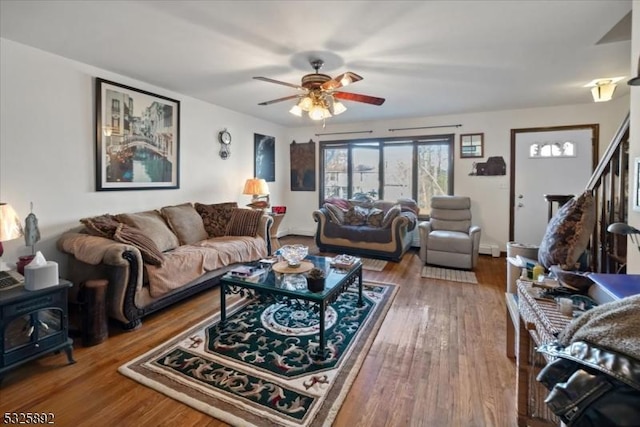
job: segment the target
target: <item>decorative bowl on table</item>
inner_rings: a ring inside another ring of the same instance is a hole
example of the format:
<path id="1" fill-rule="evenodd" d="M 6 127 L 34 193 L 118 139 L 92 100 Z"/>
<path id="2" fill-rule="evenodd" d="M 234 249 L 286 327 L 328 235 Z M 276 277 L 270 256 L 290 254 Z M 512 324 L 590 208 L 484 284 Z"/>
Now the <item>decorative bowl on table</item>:
<path id="1" fill-rule="evenodd" d="M 308 254 L 308 247 L 300 244 L 296 244 L 292 245 L 285 245 L 280 249 L 282 257 L 287 261 L 289 267 L 294 268 L 299 267 L 301 262 Z"/>

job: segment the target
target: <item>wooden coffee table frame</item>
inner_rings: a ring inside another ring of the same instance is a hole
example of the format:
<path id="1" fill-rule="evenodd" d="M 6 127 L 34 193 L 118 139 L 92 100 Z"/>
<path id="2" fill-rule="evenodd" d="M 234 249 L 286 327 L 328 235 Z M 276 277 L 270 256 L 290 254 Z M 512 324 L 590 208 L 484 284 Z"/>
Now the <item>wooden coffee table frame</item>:
<path id="1" fill-rule="evenodd" d="M 362 293 L 362 264 L 359 260 L 348 270 L 338 270 L 331 268 L 325 280 L 325 287 L 323 291 L 314 293 L 307 289 L 295 290 L 285 289 L 277 286 L 275 273 L 271 271 L 258 282 L 245 281 L 242 277 L 222 276 L 220 283 L 220 300 L 221 314 L 220 321 L 222 328 L 226 322 L 226 295 L 236 294 L 245 297 L 258 298 L 265 301 L 271 301 L 291 306 L 311 309 L 319 313 L 319 345 L 318 358 L 324 358 L 326 354 L 325 341 L 325 313 L 328 306 L 337 299 L 339 295 L 357 280 L 358 286 L 358 305 L 363 306 Z M 305 259 L 312 262 L 317 266 L 328 265 L 331 258 L 309 256 Z"/>

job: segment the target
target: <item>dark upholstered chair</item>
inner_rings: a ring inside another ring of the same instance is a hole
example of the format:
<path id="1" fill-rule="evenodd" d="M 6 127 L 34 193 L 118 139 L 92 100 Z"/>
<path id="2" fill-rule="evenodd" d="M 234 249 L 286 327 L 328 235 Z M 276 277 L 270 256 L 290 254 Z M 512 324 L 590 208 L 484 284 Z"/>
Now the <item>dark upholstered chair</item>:
<path id="1" fill-rule="evenodd" d="M 431 209 L 430 220 L 419 224 L 420 242 L 420 257 L 423 263 L 428 264 L 463 269 L 473 269 L 477 263 L 480 241 L 481 231 L 480 227 L 471 225 L 470 197 L 461 196 L 434 196 L 431 200 Z"/>

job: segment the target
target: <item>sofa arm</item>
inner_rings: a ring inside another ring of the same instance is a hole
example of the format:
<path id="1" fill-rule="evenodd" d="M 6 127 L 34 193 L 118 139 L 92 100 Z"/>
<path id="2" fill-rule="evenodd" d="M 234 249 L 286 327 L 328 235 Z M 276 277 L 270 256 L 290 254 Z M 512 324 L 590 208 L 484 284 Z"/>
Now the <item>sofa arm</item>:
<path id="1" fill-rule="evenodd" d="M 74 256 L 78 260 L 91 265 L 105 264 L 115 266 L 128 266 L 129 264 L 122 255 L 126 252 L 132 252 L 137 255 L 138 261 L 142 263 L 140 251 L 134 246 L 118 242 L 102 237 L 76 232 L 66 232 L 58 239 L 57 244 L 58 249 L 64 253 Z"/>
<path id="2" fill-rule="evenodd" d="M 432 231 L 432 229 L 430 221 L 423 221 L 418 224 L 419 235 L 420 239 L 420 246 L 419 255 L 423 265 L 426 264 L 427 258 L 427 244 L 430 232 Z"/>
<path id="3" fill-rule="evenodd" d="M 481 234 L 481 228 L 478 226 L 471 226 L 469 233 L 470 237 L 471 235 L 473 249 L 472 268 L 476 266 L 479 255 L 479 250 Z"/>
<path id="4" fill-rule="evenodd" d="M 260 219 L 257 236 L 265 240 L 267 248 L 268 253 L 271 254 L 271 228 L 273 223 L 273 219 L 269 214 L 264 214 Z"/>
<path id="5" fill-rule="evenodd" d="M 100 278 L 109 280 L 109 314 L 124 323 L 126 328 L 133 328 L 140 322 L 135 302 L 135 296 L 143 288 L 143 261 L 139 249 L 134 246 L 117 242 L 107 238 L 71 231 L 63 234 L 57 241 L 57 246 L 60 251 L 71 256 L 67 276 L 75 285 L 70 294 L 71 300 L 78 299 L 79 286 L 87 280 Z"/>

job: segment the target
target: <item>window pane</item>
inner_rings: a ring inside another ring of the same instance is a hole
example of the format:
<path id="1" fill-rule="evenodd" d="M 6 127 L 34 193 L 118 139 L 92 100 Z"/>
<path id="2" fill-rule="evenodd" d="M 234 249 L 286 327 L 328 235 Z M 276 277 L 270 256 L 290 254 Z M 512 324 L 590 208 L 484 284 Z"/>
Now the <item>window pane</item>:
<path id="1" fill-rule="evenodd" d="M 420 208 L 420 214 L 423 215 L 429 214 L 431 210 L 430 201 L 431 197 L 435 195 L 444 195 L 449 194 L 449 172 L 450 156 L 448 144 L 422 144 L 418 146 L 418 176 L 417 201 Z"/>
<path id="2" fill-rule="evenodd" d="M 352 151 L 352 197 L 356 197 L 359 194 L 365 194 L 370 196 L 375 199 L 379 198 L 380 179 L 379 174 L 379 148 L 376 146 L 375 148 L 355 147 Z"/>
<path id="3" fill-rule="evenodd" d="M 330 197 L 336 197 L 347 198 L 348 180 L 347 160 L 349 151 L 345 148 L 327 148 L 323 150 L 324 156 L 324 189 L 323 200 Z"/>
<path id="4" fill-rule="evenodd" d="M 393 201 L 402 198 L 412 198 L 412 171 L 413 145 L 387 146 L 384 147 L 384 176 L 383 199 Z"/>

